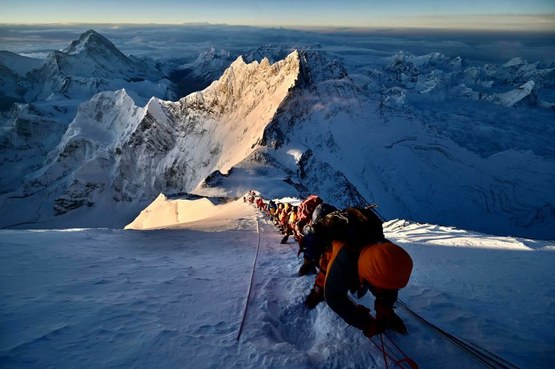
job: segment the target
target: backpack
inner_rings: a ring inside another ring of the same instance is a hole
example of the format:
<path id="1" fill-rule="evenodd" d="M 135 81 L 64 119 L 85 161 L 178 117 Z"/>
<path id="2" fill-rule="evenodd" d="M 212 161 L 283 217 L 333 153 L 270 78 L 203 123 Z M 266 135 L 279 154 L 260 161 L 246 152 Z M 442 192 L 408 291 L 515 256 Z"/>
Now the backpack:
<path id="1" fill-rule="evenodd" d="M 319 204 L 323 203 L 322 199 L 316 195 L 310 195 L 298 206 L 297 213 L 297 221 L 301 226 L 309 222 L 315 209 Z"/>
<path id="2" fill-rule="evenodd" d="M 375 206 L 370 206 L 365 208 L 359 207 L 351 207 L 339 212 L 335 212 L 327 215 L 318 225 L 321 233 L 333 239 L 344 241 L 347 247 L 352 250 L 360 251 L 364 246 L 384 240 L 382 221 L 378 215 L 374 210 Z"/>
<path id="3" fill-rule="evenodd" d="M 340 240 L 345 242 L 346 246 L 351 250 L 358 252 L 365 246 L 384 240 L 382 221 L 374 210 L 374 206 L 363 208 L 353 207 L 340 211 L 327 204 L 322 204 L 318 206 L 325 209 L 315 209 L 313 216 L 313 221 L 310 225 L 304 226 L 307 232 L 303 240 L 305 256 L 313 261 L 317 261 L 331 246 L 332 240 Z"/>

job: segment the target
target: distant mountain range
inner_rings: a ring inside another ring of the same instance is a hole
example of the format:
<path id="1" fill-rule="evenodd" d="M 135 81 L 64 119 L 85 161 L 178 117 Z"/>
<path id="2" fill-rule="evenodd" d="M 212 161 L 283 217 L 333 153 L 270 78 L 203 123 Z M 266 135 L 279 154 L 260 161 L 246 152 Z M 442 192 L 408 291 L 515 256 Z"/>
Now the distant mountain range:
<path id="1" fill-rule="evenodd" d="M 231 62 L 231 53 L 212 49 L 193 62 L 179 67 L 183 84 L 188 76 L 204 83 L 214 79 L 206 88 L 173 102 L 176 87 L 153 63 L 123 55 L 109 40 L 90 30 L 64 50 L 52 53 L 42 65 L 25 59 L 27 67 L 17 70 L 8 61 L 18 57 L 2 53 L 2 78 L 17 89 L 2 88 L 3 94 L 21 103 L 2 114 L 0 148 L 2 227 L 123 227 L 161 193 L 176 195 L 187 193 L 211 197 L 239 197 L 251 188 L 263 189 L 265 197 L 317 194 L 338 207 L 376 202 L 385 218 L 403 218 L 488 232 L 536 238 L 555 238 L 555 217 L 555 159 L 529 150 L 504 149 L 490 156 L 475 148 L 477 144 L 449 134 L 429 123 L 445 112 L 428 112 L 426 104 L 461 99 L 497 109 L 535 109 L 553 115 L 553 105 L 542 91 L 553 86 L 553 68 L 515 59 L 502 66 L 465 66 L 463 59 L 446 57 L 438 53 L 421 56 L 399 54 L 392 56 L 383 68 L 360 71 L 352 77 L 342 61 L 316 47 L 302 50 L 275 47 L 251 51 Z M 506 138 L 500 137 L 500 147 L 510 146 Z M 494 137 L 486 146 L 497 144 Z"/>

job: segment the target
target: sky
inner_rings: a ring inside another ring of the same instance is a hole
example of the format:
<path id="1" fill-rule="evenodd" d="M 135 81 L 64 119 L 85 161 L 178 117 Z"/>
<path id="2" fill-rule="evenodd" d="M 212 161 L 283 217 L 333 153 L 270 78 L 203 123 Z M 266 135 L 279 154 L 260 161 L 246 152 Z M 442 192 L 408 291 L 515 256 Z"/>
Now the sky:
<path id="1" fill-rule="evenodd" d="M 234 25 L 301 27 L 391 27 L 511 29 L 555 30 L 555 1 L 551 0 L 387 0 L 344 0 L 340 1 L 322 0 L 282 0 L 278 1 L 262 0 L 118 0 L 0 0 L 0 24 L 73 23 L 91 23 L 176 24 L 196 22 L 223 23 Z"/>

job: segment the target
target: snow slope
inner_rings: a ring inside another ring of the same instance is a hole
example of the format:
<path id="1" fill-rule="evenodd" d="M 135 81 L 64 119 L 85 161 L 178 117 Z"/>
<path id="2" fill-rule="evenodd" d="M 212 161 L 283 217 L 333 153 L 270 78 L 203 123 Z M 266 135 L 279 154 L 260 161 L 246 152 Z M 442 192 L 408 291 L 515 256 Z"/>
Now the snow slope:
<path id="1" fill-rule="evenodd" d="M 314 279 L 295 275 L 299 265 L 295 244 L 281 245 L 275 228 L 252 207 L 239 201 L 203 213 L 205 218 L 158 231 L 128 231 L 104 229 L 30 230 L 0 230 L 0 330 L 0 365 L 13 368 L 77 367 L 176 368 L 383 368 L 384 364 L 382 355 L 357 329 L 347 327 L 324 303 L 311 312 L 303 308 L 303 299 Z M 450 228 L 395 220 L 386 224 L 386 236 L 404 247 L 415 260 L 415 268 L 409 285 L 401 291 L 400 298 L 415 310 L 440 327 L 480 345 L 523 368 L 546 368 L 554 361 L 553 309 L 555 285 L 551 277 L 555 261 L 554 243 L 491 236 Z M 415 320 L 402 309 L 397 309 L 409 327 L 409 336 L 391 336 L 422 368 L 478 368 L 480 364 Z M 253 289 L 250 300 L 245 301 L 258 244 L 260 248 L 253 279 Z M 238 341 L 237 337 L 246 302 L 248 306 L 243 333 Z M 371 299 L 365 297 L 362 302 L 371 307 Z"/>
<path id="2" fill-rule="evenodd" d="M 27 73 L 42 66 L 42 61 L 38 59 L 26 57 L 12 52 L 6 51 L 0 51 L 0 64 L 6 67 L 21 77 L 25 77 Z"/>

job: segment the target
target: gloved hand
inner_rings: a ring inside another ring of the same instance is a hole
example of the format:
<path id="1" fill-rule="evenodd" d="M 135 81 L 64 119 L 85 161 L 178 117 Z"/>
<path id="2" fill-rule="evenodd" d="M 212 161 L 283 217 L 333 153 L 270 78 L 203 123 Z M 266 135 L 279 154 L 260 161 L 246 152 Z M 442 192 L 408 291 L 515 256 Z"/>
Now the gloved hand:
<path id="1" fill-rule="evenodd" d="M 389 322 L 389 321 L 394 313 L 392 307 L 384 306 L 386 305 L 376 302 L 374 306 L 374 307 L 376 311 L 376 318 L 385 322 Z"/>
<path id="2" fill-rule="evenodd" d="M 371 318 L 373 319 L 369 320 L 368 324 L 364 326 L 362 330 L 364 335 L 369 338 L 370 338 L 380 333 L 376 324 L 375 323 L 375 319 Z"/>
<path id="3" fill-rule="evenodd" d="M 379 325 L 381 325 L 386 329 L 391 329 L 405 335 L 408 331 L 405 325 L 400 317 L 394 312 L 393 308 L 384 305 L 379 303 L 375 303 L 376 315 L 376 319 Z"/>
<path id="4" fill-rule="evenodd" d="M 318 304 L 324 300 L 324 296 L 323 289 L 317 286 L 314 286 L 305 300 L 305 306 L 309 309 L 314 309 Z"/>
<path id="5" fill-rule="evenodd" d="M 366 316 L 366 321 L 362 327 L 362 331 L 365 336 L 369 338 L 381 333 L 386 329 L 379 325 L 376 319 L 370 314 L 370 310 L 362 305 L 357 305 L 357 309 L 359 314 Z"/>

